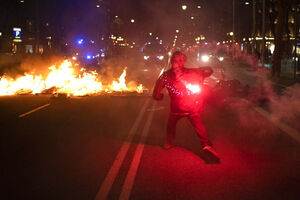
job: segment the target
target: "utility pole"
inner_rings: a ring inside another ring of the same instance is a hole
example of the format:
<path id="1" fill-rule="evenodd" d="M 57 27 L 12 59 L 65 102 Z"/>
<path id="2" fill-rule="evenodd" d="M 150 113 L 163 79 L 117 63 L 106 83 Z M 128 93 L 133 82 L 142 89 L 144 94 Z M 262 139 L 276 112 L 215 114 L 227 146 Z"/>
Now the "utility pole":
<path id="1" fill-rule="evenodd" d="M 233 28 L 232 33 L 233 31 L 232 40 L 232 65 L 234 65 L 234 61 L 235 49 L 235 44 L 234 46 L 235 42 L 235 33 L 236 35 L 235 30 L 235 0 L 232 0 L 232 14 L 233 12 L 232 19 L 232 30 Z"/>
<path id="2" fill-rule="evenodd" d="M 236 35 L 235 30 L 235 0 L 233 0 L 232 5 L 232 9 L 233 9 L 232 13 L 233 13 L 232 17 L 234 17 L 232 19 L 233 23 L 232 21 L 233 25 L 232 23 L 233 28 L 232 26 L 233 30 L 233 44 L 235 41 L 235 33 Z"/>
<path id="3" fill-rule="evenodd" d="M 297 63 L 298 65 L 297 51 L 298 35 L 298 24 L 296 18 L 296 11 L 294 11 L 294 22 L 295 20 L 294 29 L 294 39 L 295 37 L 294 44 L 294 53 L 293 51 L 294 56 L 293 54 L 294 60 L 294 80 L 296 80 L 297 76 Z"/>
<path id="4" fill-rule="evenodd" d="M 256 43 L 256 0 L 253 0 L 252 13 L 253 17 L 252 15 L 253 19 L 252 34 L 253 41 L 252 39 L 252 53 L 256 52 L 255 51 Z"/>
<path id="5" fill-rule="evenodd" d="M 262 67 L 264 67 L 265 61 L 265 9 L 266 11 L 265 6 L 266 3 L 265 0 L 263 0 L 262 11 L 262 49 L 261 53 Z"/>

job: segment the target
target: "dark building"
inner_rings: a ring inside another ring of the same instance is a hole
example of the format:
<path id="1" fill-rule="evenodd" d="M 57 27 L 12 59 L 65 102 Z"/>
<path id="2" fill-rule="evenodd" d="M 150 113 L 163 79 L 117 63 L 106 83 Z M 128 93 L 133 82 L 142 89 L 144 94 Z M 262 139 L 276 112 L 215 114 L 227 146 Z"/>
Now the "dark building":
<path id="1" fill-rule="evenodd" d="M 33 0 L 6 0 L 2 3 L 0 15 L 0 30 L 1 34 L 0 39 L 0 52 L 5 53 L 12 53 L 29 54 L 36 53 L 41 54 L 48 53 L 52 53 L 53 49 L 53 46 L 57 45 L 59 40 L 60 35 L 54 33 L 58 26 L 53 26 L 50 16 L 45 11 L 45 4 L 47 4 L 47 1 Z"/>

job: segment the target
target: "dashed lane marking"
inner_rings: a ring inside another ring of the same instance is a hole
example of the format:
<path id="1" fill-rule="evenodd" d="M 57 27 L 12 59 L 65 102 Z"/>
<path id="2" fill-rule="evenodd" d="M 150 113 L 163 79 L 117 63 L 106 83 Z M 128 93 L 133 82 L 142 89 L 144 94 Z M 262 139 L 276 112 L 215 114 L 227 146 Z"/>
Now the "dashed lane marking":
<path id="1" fill-rule="evenodd" d="M 144 144 L 146 140 L 146 139 L 152 122 L 156 100 L 153 104 L 152 108 L 153 108 L 152 112 L 149 113 L 148 116 L 146 123 L 144 127 L 140 141 L 137 147 L 127 175 L 125 180 L 123 186 L 119 199 L 120 200 L 127 200 L 131 197 L 130 196 L 135 179 L 141 160 L 144 148 Z"/>
<path id="2" fill-rule="evenodd" d="M 128 135 L 120 150 L 115 159 L 114 162 L 111 167 L 102 184 L 95 198 L 95 200 L 106 200 L 109 193 L 117 175 L 123 162 L 126 155 L 131 144 L 131 142 L 135 134 L 143 116 L 150 101 L 150 97 L 149 99 L 147 99 L 139 113 L 134 123 L 134 124 L 130 130 Z"/>
<path id="3" fill-rule="evenodd" d="M 50 106 L 50 104 L 45 104 L 45 105 L 38 107 L 32 110 L 18 116 L 20 118 L 24 117 L 32 113 L 44 108 Z"/>

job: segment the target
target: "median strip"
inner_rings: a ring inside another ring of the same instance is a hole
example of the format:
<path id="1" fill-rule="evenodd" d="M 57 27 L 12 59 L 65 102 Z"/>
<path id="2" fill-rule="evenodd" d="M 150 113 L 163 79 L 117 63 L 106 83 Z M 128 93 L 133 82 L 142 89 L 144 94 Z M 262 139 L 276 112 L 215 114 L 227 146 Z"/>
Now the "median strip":
<path id="1" fill-rule="evenodd" d="M 38 107 L 32 110 L 18 116 L 20 118 L 24 117 L 32 113 L 44 108 L 50 106 L 50 104 L 45 104 L 45 105 Z"/>

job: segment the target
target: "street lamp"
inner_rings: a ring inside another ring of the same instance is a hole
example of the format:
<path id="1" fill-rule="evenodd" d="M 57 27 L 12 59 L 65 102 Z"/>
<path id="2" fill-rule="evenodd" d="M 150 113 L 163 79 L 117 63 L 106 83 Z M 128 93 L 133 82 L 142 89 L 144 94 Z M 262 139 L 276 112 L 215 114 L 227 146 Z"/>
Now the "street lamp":
<path id="1" fill-rule="evenodd" d="M 182 10 L 186 10 L 187 9 L 187 5 L 182 5 Z"/>

